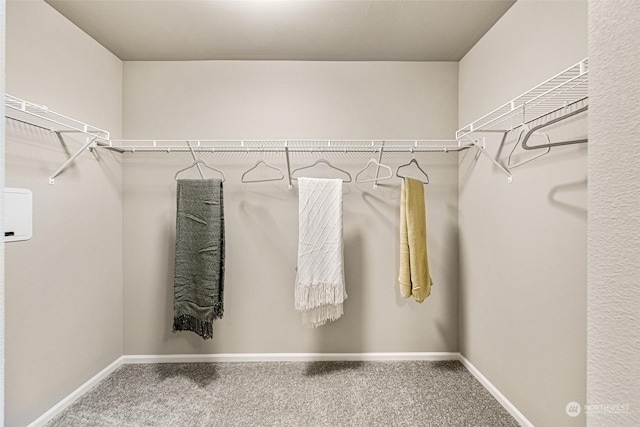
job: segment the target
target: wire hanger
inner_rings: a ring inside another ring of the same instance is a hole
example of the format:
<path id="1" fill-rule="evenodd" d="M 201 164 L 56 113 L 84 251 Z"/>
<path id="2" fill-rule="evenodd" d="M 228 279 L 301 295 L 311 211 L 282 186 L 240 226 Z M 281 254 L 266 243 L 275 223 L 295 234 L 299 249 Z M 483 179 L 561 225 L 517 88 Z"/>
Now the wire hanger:
<path id="1" fill-rule="evenodd" d="M 283 179 L 284 175 L 283 171 L 279 168 L 269 164 L 265 160 L 261 159 L 256 162 L 254 166 L 244 172 L 241 178 L 241 182 L 246 183 L 268 182 L 271 181 L 278 181 Z M 253 179 L 245 179 L 245 176 L 252 171 L 257 168 L 261 164 L 262 164 L 269 169 L 275 170 L 279 173 L 279 177 L 271 178 L 257 179 L 251 180 Z"/>
<path id="2" fill-rule="evenodd" d="M 371 158 L 367 163 L 364 168 L 357 173 L 355 179 L 355 183 L 362 183 L 371 182 L 389 179 L 393 177 L 393 173 L 391 168 L 384 164 L 378 162 L 375 158 Z M 388 170 L 388 176 L 381 176 L 383 177 L 378 176 L 374 178 L 366 179 L 359 179 L 359 175 L 366 171 L 371 164 L 374 164 L 376 167 L 376 175 L 380 168 Z"/>
<path id="3" fill-rule="evenodd" d="M 298 179 L 292 176 L 298 171 L 312 168 L 320 163 L 324 163 L 325 164 L 331 168 L 343 173 L 347 175 L 348 176 L 348 180 L 343 180 L 343 182 L 347 183 L 352 182 L 352 178 L 351 174 L 347 171 L 339 168 L 333 165 L 328 161 L 324 159 L 317 159 L 313 164 L 295 169 L 291 172 L 291 176 L 293 180 L 297 180 Z"/>
<path id="4" fill-rule="evenodd" d="M 174 176 L 174 179 L 177 180 L 179 174 L 195 166 L 198 166 L 199 171 L 201 175 L 202 179 L 204 179 L 204 177 L 200 168 L 200 164 L 201 165 L 211 170 L 219 173 L 222 177 L 222 181 L 223 183 L 226 179 L 224 173 L 220 170 L 210 166 L 204 161 L 200 159 L 198 159 L 195 161 L 189 166 L 185 168 L 178 170 Z"/>
<path id="5" fill-rule="evenodd" d="M 413 157 L 408 163 L 398 166 L 396 170 L 396 176 L 400 178 L 405 178 L 405 176 L 399 174 L 400 169 L 406 167 L 410 166 L 412 164 L 416 165 L 416 166 L 421 173 L 425 176 L 426 180 L 427 181 L 423 180 L 421 181 L 425 184 L 429 184 L 429 179 L 428 175 L 420 166 L 415 158 L 415 152 L 413 156 Z"/>
<path id="6" fill-rule="evenodd" d="M 532 146 L 528 145 L 527 143 L 531 136 L 540 129 L 544 128 L 579 114 L 588 110 L 588 106 L 586 106 L 569 113 L 551 120 L 547 122 L 540 125 L 534 127 L 529 130 L 524 137 L 521 144 L 524 149 L 529 150 L 558 146 L 575 144 L 588 142 L 588 139 L 580 139 L 556 142 Z"/>

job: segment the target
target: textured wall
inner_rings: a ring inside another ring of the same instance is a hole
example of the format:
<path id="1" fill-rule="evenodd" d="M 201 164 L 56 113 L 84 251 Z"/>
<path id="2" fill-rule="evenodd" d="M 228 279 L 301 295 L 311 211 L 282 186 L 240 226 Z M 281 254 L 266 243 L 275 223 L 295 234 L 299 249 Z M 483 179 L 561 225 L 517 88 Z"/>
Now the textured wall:
<path id="1" fill-rule="evenodd" d="M 5 398 L 4 400 L 5 382 L 5 313 L 4 248 L 4 243 L 0 243 L 0 426 L 4 426 Z M 0 93 L 4 93 L 5 89 L 5 20 L 6 22 L 5 9 L 6 5 L 3 1 L 0 5 Z M 5 124 L 3 120 L 0 124 L 0 170 L 4 172 L 4 162 L 5 156 L 4 152 L 5 144 Z M 4 232 L 4 197 L 0 197 L 0 233 Z M 4 190 L 4 173 L 0 172 L 0 192 Z M 0 111 L 4 116 L 4 102 L 0 107 Z"/>
<path id="2" fill-rule="evenodd" d="M 63 145 L 52 133 L 13 121 L 6 120 L 6 186 L 32 189 L 34 200 L 33 237 L 30 241 L 7 243 L 6 248 L 6 425 L 24 426 L 38 417 L 122 354 L 122 167 L 120 159 L 107 153 L 95 157 L 88 152 L 81 155 L 71 168 L 58 177 L 55 185 L 48 185 L 48 178 L 85 139 L 65 133 Z M 49 107 L 54 110 L 112 131 L 117 136 L 121 128 L 121 91 L 122 63 L 42 1 L 10 1 L 7 5 L 7 45 L 6 68 L 8 93 Z"/>
<path id="3" fill-rule="evenodd" d="M 569 401 L 583 402 L 585 397 L 586 320 L 587 146 L 556 147 L 547 156 L 513 170 L 514 182 L 508 185 L 505 176 L 483 157 L 476 158 L 470 154 L 461 155 L 459 212 L 460 236 L 460 351 L 536 426 L 576 426 L 585 424 L 584 416 L 569 418 L 564 410 Z M 460 126 L 465 125 L 587 56 L 587 2 L 554 2 L 518 1 L 465 57 L 460 64 Z M 501 147 L 499 135 L 480 134 L 487 137 L 488 151 L 504 165 L 516 139 L 511 137 Z M 588 123 L 584 116 L 573 122 L 572 129 L 563 129 L 567 136 L 584 136 Z M 551 138 L 563 138 L 554 131 Z"/>
<path id="4" fill-rule="evenodd" d="M 588 320 L 587 381 L 587 426 L 637 426 L 640 419 L 640 367 L 638 363 L 640 352 L 640 289 L 638 282 L 640 275 L 640 154 L 638 149 L 640 108 L 640 3 L 631 0 L 614 2 L 591 0 L 589 10 L 590 75 L 589 218 Z M 601 407 L 596 405 L 615 405 L 608 407 Z"/>
<path id="5" fill-rule="evenodd" d="M 240 183 L 240 175 L 261 157 L 259 154 L 212 154 L 205 158 L 228 176 L 224 185 L 227 260 L 224 319 L 214 323 L 214 339 L 204 342 L 193 333 L 171 333 L 175 226 L 175 171 L 192 163 L 189 156 L 125 154 L 124 189 L 125 354 L 277 352 L 340 352 L 457 351 L 457 154 L 420 154 L 418 158 L 432 178 L 426 189 L 430 230 L 429 246 L 435 284 L 431 297 L 421 305 L 400 298 L 396 284 L 398 263 L 399 181 L 396 177 L 373 191 L 371 184 L 344 185 L 344 226 L 347 299 L 344 318 L 315 330 L 304 328 L 293 304 L 297 241 L 298 191 L 289 191 L 285 182 L 248 185 Z M 280 62 L 125 62 L 124 87 L 124 131 L 128 138 L 351 138 L 358 139 L 451 137 L 455 131 L 457 111 L 457 63 Z M 371 154 L 338 154 L 323 156 L 305 153 L 291 155 L 292 167 L 299 167 L 324 156 L 354 174 L 365 165 Z M 409 155 L 385 155 L 383 161 L 393 166 L 410 159 Z M 280 167 L 286 167 L 283 154 L 266 155 L 267 160 Z"/>

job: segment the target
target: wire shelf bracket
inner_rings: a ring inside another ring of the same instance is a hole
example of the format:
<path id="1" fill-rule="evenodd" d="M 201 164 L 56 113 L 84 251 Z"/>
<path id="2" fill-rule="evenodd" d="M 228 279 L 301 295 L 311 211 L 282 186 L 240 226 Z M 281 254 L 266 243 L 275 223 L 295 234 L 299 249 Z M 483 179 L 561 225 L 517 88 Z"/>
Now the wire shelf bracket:
<path id="1" fill-rule="evenodd" d="M 480 138 L 482 139 L 475 140 L 474 143 L 475 146 L 481 154 L 482 154 L 488 159 L 502 172 L 507 176 L 507 183 L 513 183 L 513 177 L 511 173 L 507 168 L 502 165 L 495 159 L 486 151 L 486 142 L 485 138 Z"/>
<path id="2" fill-rule="evenodd" d="M 460 129 L 456 133 L 456 139 L 461 139 L 476 132 L 507 132 L 527 123 L 555 112 L 572 106 L 582 101 L 586 102 L 588 98 L 588 80 L 589 60 L 586 58 L 524 93 Z"/>
<path id="3" fill-rule="evenodd" d="M 109 132 L 61 114 L 51 110 L 45 106 L 32 103 L 5 93 L 5 116 L 9 119 L 35 126 L 49 131 L 55 133 L 60 136 L 64 133 L 77 133 L 86 135 L 86 141 L 78 151 L 77 151 L 49 177 L 49 184 L 55 184 L 55 178 L 59 175 L 75 161 L 78 156 L 88 149 L 106 145 L 110 139 Z"/>

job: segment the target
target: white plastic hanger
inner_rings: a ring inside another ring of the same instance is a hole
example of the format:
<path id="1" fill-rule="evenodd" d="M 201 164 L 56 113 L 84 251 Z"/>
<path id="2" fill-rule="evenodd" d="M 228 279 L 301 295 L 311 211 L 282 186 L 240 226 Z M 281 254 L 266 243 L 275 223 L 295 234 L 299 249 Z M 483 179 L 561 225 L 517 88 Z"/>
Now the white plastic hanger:
<path id="1" fill-rule="evenodd" d="M 261 159 L 256 162 L 254 166 L 244 172 L 241 178 L 241 182 L 246 183 L 254 183 L 261 182 L 278 181 L 284 179 L 284 172 L 279 168 L 268 164 L 265 160 Z M 257 179 L 251 180 L 253 179 L 245 179 L 245 176 L 252 171 L 257 168 L 261 164 L 262 164 L 269 169 L 275 170 L 279 173 L 279 177 L 271 178 Z"/>
<path id="2" fill-rule="evenodd" d="M 223 183 L 226 179 L 224 173 L 220 170 L 210 166 L 204 161 L 200 159 L 198 159 L 188 167 L 178 170 L 175 175 L 174 178 L 176 180 L 178 179 L 178 175 L 183 172 L 197 165 L 201 176 L 203 180 L 204 178 L 199 166 L 201 165 L 211 170 L 219 173 L 222 177 L 222 181 Z"/>
<path id="3" fill-rule="evenodd" d="M 348 176 L 348 180 L 343 180 L 344 183 L 352 182 L 352 177 L 348 171 L 339 168 L 333 165 L 328 161 L 323 159 L 318 159 L 317 161 L 310 165 L 302 167 L 295 169 L 291 172 L 291 176 L 293 180 L 297 180 L 298 179 L 292 176 L 298 171 L 312 168 L 321 163 L 325 164 L 331 168 L 341 172 L 347 175 Z"/>
<path id="4" fill-rule="evenodd" d="M 356 174 L 355 181 L 357 183 L 362 183 L 371 182 L 389 179 L 393 177 L 392 169 L 388 166 L 378 162 L 375 158 L 371 158 L 367 163 L 365 167 Z M 388 171 L 388 176 L 378 176 L 377 178 L 363 179 L 359 179 L 359 175 L 366 171 L 371 164 L 374 164 L 378 171 L 380 167 Z"/>

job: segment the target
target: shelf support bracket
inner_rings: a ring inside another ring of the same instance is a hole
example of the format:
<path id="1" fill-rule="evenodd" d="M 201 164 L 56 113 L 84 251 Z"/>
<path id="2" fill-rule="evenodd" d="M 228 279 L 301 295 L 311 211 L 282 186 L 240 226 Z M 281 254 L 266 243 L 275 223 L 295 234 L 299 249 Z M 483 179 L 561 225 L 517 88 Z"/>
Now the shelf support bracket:
<path id="1" fill-rule="evenodd" d="M 87 142 L 75 153 L 59 168 L 49 177 L 49 184 L 55 184 L 55 178 L 59 175 L 72 163 L 73 163 L 78 156 L 87 149 L 93 146 L 93 145 L 98 138 L 97 136 L 95 137 L 87 137 Z"/>
<path id="2" fill-rule="evenodd" d="M 285 153 L 287 168 L 288 187 L 289 191 L 293 189 L 291 175 L 290 160 L 288 143 L 286 140 L 284 144 Z"/>
<path id="3" fill-rule="evenodd" d="M 474 141 L 474 144 L 479 151 L 481 153 L 487 158 L 501 171 L 507 176 L 507 183 L 513 183 L 513 177 L 509 170 L 507 169 L 493 158 L 490 154 L 486 152 L 486 145 L 485 138 Z"/>
<path id="4" fill-rule="evenodd" d="M 373 189 L 377 189 L 377 185 L 379 174 L 380 166 L 382 158 L 384 147 L 384 140 L 381 144 L 379 151 L 378 161 L 376 165 L 376 169 L 375 178 L 373 184 Z"/>
<path id="5" fill-rule="evenodd" d="M 187 144 L 189 148 L 195 164 L 196 164 L 198 170 L 200 175 L 203 180 L 205 179 L 200 163 L 198 163 L 198 160 L 196 156 L 193 148 L 190 142 L 188 141 L 187 140 Z"/>

